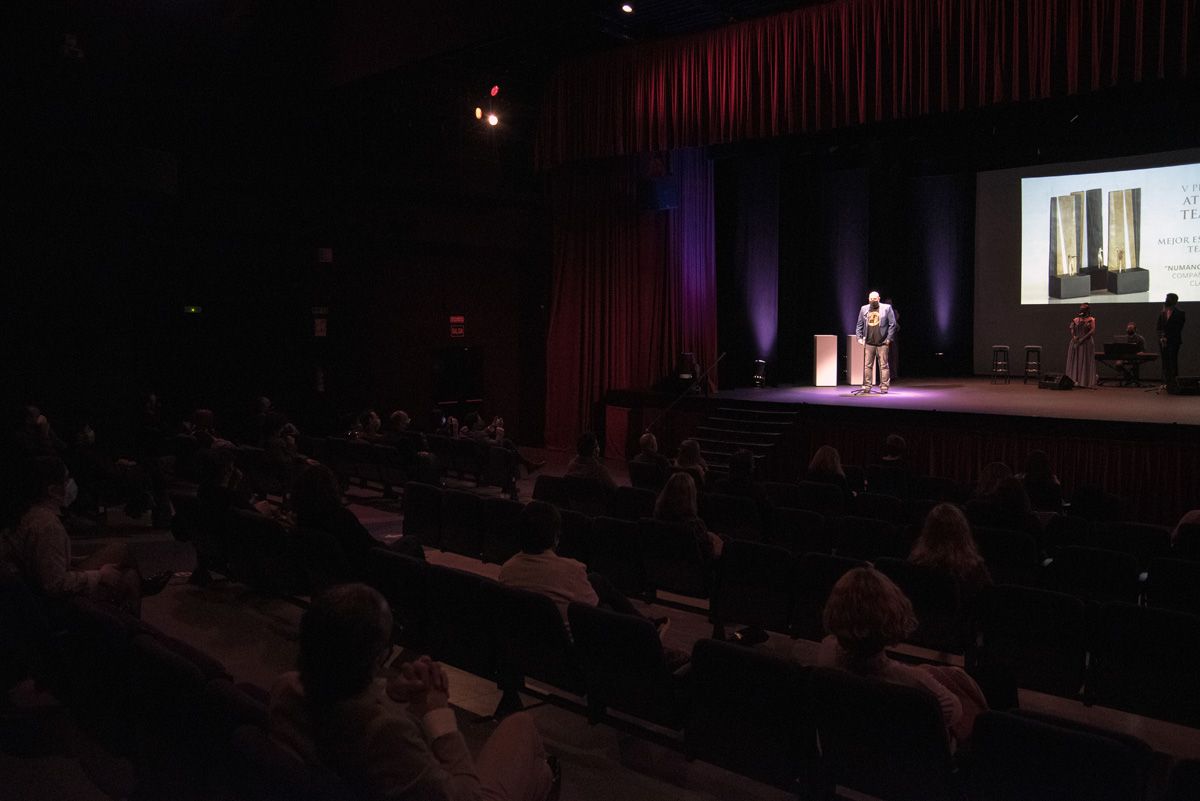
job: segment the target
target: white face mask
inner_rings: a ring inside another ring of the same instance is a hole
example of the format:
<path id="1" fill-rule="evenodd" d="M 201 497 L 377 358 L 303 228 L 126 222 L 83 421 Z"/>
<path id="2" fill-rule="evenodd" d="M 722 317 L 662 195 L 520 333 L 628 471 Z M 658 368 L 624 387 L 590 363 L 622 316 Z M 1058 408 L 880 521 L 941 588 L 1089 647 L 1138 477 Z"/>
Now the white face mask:
<path id="1" fill-rule="evenodd" d="M 61 508 L 68 508 L 74 503 L 78 495 L 78 487 L 75 481 L 72 477 L 68 477 L 61 490 L 61 498 L 54 498 L 60 493 L 57 491 L 52 491 L 51 498 L 58 500 Z"/>

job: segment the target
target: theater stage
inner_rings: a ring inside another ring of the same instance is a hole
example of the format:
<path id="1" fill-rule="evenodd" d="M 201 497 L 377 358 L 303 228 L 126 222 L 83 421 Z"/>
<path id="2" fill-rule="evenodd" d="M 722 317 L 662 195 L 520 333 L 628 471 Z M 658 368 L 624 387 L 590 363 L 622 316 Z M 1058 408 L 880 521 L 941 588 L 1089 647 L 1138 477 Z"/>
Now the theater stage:
<path id="1" fill-rule="evenodd" d="M 763 437 L 741 437 L 724 418 L 749 416 L 786 421 L 764 466 L 767 479 L 792 480 L 802 474 L 815 448 L 825 444 L 836 446 L 846 464 L 864 464 L 878 458 L 885 435 L 896 432 L 907 439 L 912 463 L 918 470 L 972 484 L 986 463 L 1000 460 L 1019 470 L 1031 450 L 1046 450 L 1067 492 L 1081 485 L 1098 485 L 1129 500 L 1129 514 L 1144 520 L 1173 524 L 1183 512 L 1200 504 L 1200 398 L 1118 387 L 1054 391 L 1023 383 L 993 384 L 987 376 L 950 379 L 906 378 L 893 385 L 888 395 L 854 396 L 852 386 L 739 389 L 685 397 L 668 411 L 674 395 L 648 391 L 611 391 L 596 410 L 593 427 L 603 437 L 606 457 L 622 461 L 637 452 L 638 435 L 649 428 L 658 436 L 663 451 L 671 454 L 683 438 L 698 436 L 710 451 L 738 447 L 739 439 L 761 444 Z"/>
<path id="2" fill-rule="evenodd" d="M 722 391 L 713 396 L 714 400 L 789 405 L 841 406 L 877 410 L 887 409 L 981 415 L 998 415 L 1057 419 L 1200 426 L 1200 397 L 1171 395 L 1129 387 L 1102 386 L 1096 389 L 1048 390 L 1016 380 L 1008 384 L 993 384 L 989 378 L 968 377 L 953 379 L 910 379 L 893 384 L 887 395 L 880 395 L 877 388 L 868 396 L 853 396 L 853 386 L 821 387 L 751 388 Z"/>

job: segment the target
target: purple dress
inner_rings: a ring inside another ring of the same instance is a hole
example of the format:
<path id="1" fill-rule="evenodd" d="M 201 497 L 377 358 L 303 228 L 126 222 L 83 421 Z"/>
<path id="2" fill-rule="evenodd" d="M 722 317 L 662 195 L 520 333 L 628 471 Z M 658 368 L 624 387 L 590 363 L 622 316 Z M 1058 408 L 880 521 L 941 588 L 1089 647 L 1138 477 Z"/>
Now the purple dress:
<path id="1" fill-rule="evenodd" d="M 1073 338 L 1068 350 L 1065 373 L 1079 387 L 1094 387 L 1097 382 L 1097 371 L 1095 359 L 1094 333 L 1096 325 L 1095 317 L 1077 317 L 1072 320 L 1069 329 Z"/>

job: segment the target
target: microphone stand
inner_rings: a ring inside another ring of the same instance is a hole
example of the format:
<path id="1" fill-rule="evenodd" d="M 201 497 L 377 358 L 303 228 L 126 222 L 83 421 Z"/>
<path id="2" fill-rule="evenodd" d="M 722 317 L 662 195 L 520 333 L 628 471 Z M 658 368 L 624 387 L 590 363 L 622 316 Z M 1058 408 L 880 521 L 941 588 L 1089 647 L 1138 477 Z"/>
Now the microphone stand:
<path id="1" fill-rule="evenodd" d="M 714 363 L 697 378 L 682 392 L 677 395 L 673 400 L 658 416 L 653 422 L 644 429 L 644 433 L 648 433 L 652 431 L 656 425 L 664 419 L 667 415 L 682 398 L 691 393 L 702 381 L 706 380 L 708 376 L 720 363 L 728 353 L 722 353 Z"/>

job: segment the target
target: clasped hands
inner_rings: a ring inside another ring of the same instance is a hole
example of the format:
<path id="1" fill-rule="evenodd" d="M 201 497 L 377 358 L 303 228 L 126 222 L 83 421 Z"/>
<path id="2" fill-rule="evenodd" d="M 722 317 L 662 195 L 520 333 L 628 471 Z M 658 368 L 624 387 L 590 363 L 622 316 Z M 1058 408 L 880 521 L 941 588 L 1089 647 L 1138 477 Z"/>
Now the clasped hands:
<path id="1" fill-rule="evenodd" d="M 443 667 L 424 654 L 415 661 L 400 665 L 398 671 L 389 676 L 387 684 L 387 694 L 393 701 L 410 704 L 410 710 L 419 717 L 432 710 L 448 707 L 448 677 Z"/>

